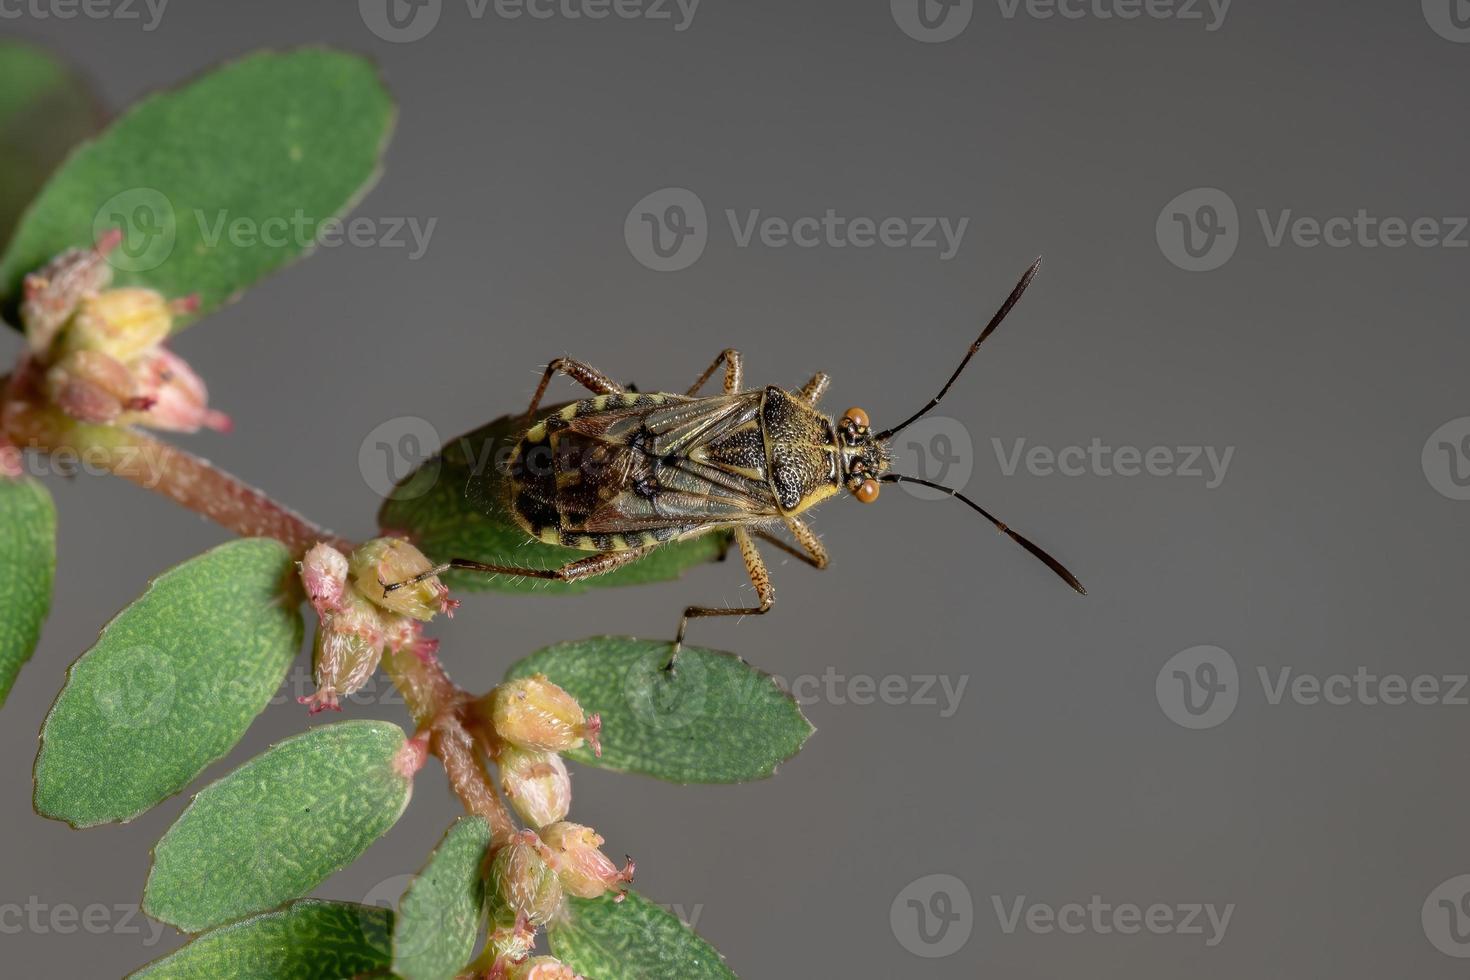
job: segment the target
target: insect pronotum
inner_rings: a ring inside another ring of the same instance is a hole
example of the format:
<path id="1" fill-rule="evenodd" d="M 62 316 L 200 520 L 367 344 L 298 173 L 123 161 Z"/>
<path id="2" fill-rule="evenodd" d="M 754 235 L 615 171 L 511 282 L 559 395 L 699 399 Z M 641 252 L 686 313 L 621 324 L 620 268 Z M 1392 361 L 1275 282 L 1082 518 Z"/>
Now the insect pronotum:
<path id="1" fill-rule="evenodd" d="M 455 558 L 413 578 L 386 586 L 391 591 L 454 568 L 571 582 L 606 573 L 638 561 L 665 544 L 715 532 L 732 532 L 759 604 L 741 607 L 690 606 L 683 612 L 671 654 L 677 657 L 690 618 L 767 613 L 775 600 L 771 579 L 755 542 L 765 542 L 819 569 L 827 567 L 828 554 L 801 514 L 844 489 L 861 503 L 875 502 L 882 483 L 913 482 L 941 491 L 964 503 L 1045 564 L 1077 592 L 1086 594 L 1080 582 L 1059 561 L 959 491 L 917 477 L 889 472 L 891 438 L 936 407 L 985 340 L 999 326 L 1040 270 L 1040 258 L 1028 269 L 936 395 L 900 424 L 874 433 L 866 411 L 851 407 L 835 420 L 816 409 L 831 379 L 819 372 L 794 392 L 774 386 L 745 390 L 740 352 L 726 348 L 684 394 L 630 392 L 590 365 L 565 357 L 549 363 L 525 413 L 526 427 L 509 459 L 505 501 L 515 520 L 537 540 L 589 552 L 588 556 L 547 571 Z M 555 374 L 564 373 L 594 394 L 538 420 L 537 409 Z M 723 395 L 701 396 L 697 393 L 723 364 Z M 782 524 L 796 543 L 792 544 L 773 533 Z"/>

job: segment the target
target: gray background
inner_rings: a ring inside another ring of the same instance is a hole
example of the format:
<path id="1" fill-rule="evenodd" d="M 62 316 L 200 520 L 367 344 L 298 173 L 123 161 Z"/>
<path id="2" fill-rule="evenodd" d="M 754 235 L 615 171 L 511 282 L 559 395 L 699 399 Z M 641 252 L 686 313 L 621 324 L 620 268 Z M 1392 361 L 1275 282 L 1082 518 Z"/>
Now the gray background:
<path id="1" fill-rule="evenodd" d="M 1053 549 L 1092 589 L 1084 600 L 954 504 L 913 501 L 891 487 L 871 510 L 834 500 L 814 520 L 835 559 L 825 574 L 772 558 L 780 600 L 765 620 L 696 623 L 692 637 L 784 676 L 965 679 L 958 711 L 917 703 L 863 705 L 822 691 L 806 709 L 820 731 L 773 780 L 736 787 L 686 787 L 578 769 L 574 813 L 639 861 L 641 891 L 684 912 L 745 977 L 1451 977 L 1465 968 L 1430 944 L 1419 912 L 1433 889 L 1470 868 L 1463 766 L 1470 707 L 1269 703 L 1256 670 L 1445 676 L 1464 671 L 1465 507 L 1435 490 L 1420 459 L 1432 431 L 1467 413 L 1464 249 L 1269 246 L 1256 215 L 1465 216 L 1463 96 L 1470 46 L 1438 35 L 1417 3 L 1240 1 L 1215 32 L 1199 20 L 1006 17 L 994 2 L 977 3 L 967 30 L 941 45 L 911 40 L 881 2 L 702 2 L 688 31 L 664 21 L 472 18 L 461 0 L 446 0 L 438 28 L 414 44 L 376 38 L 351 4 L 177 2 L 150 33 L 138 21 L 5 19 L 0 28 L 51 45 L 91 73 L 112 109 L 251 48 L 325 42 L 377 58 L 401 109 L 384 179 L 357 214 L 439 220 L 425 256 L 384 247 L 322 249 L 182 336 L 177 344 L 239 424 L 234 435 L 191 437 L 186 444 L 347 535 L 368 536 L 378 500 L 358 464 L 362 439 L 382 421 L 420 415 L 447 437 L 523 404 L 544 361 L 567 352 L 650 389 L 682 389 L 723 345 L 743 348 L 750 382 L 795 385 L 820 368 L 836 378 L 827 408 L 862 404 L 882 426 L 928 397 L 1034 254 L 1046 254 L 1047 270 L 944 405 L 974 443 L 973 495 Z M 0 905 L 41 904 L 43 925 L 0 934 L 6 976 L 118 976 L 178 943 L 114 912 L 100 935 L 48 926 L 49 909 L 138 902 L 152 844 L 186 803 L 174 798 L 131 825 L 76 833 L 30 812 L 32 742 L 66 667 L 153 573 L 225 539 L 225 533 L 121 481 L 52 481 L 61 513 L 58 596 L 39 651 L 2 712 Z M 537 646 L 601 632 L 667 635 L 684 603 L 748 598 L 738 565 L 701 567 L 677 583 L 563 599 L 476 596 L 436 631 L 455 679 L 481 690 Z M 946 262 L 933 249 L 737 247 L 725 211 L 970 218 L 961 252 Z M 1003 474 L 991 437 L 1033 445 L 1234 446 L 1226 479 Z M 1087 902 L 1094 894 L 1111 903 L 1235 905 L 1223 942 L 1200 935 L 1005 932 L 994 904 Z M 356 900 L 396 892 L 458 809 L 432 764 L 401 824 L 319 894 Z M 632 258 L 622 227 L 635 201 L 666 186 L 693 189 L 710 212 L 709 247 L 687 270 L 657 274 Z M 1238 707 L 1218 728 L 1186 730 L 1162 711 L 1155 680 L 1170 656 L 1203 643 L 1224 647 L 1239 667 Z M 1155 238 L 1156 218 L 1176 194 L 1219 187 L 1239 206 L 1238 250 L 1214 272 L 1181 271 Z M 962 949 L 930 959 L 899 892 L 936 872 L 964 882 L 975 913 Z M 212 776 L 307 725 L 290 689 Z M 351 707 L 346 717 L 406 717 L 388 704 Z"/>

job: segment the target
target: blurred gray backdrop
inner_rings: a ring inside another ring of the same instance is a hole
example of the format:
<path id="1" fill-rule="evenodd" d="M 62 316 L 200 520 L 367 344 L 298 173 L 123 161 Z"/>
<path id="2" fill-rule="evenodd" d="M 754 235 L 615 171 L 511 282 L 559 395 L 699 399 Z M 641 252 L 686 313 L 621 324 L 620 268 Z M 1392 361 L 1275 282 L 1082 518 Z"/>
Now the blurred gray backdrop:
<path id="1" fill-rule="evenodd" d="M 111 2 L 81 13 L 61 0 L 5 2 L 0 30 L 50 45 L 90 73 L 112 109 L 251 49 L 323 42 L 376 58 L 401 108 L 384 178 L 355 212 L 371 220 L 370 244 L 321 249 L 182 336 L 177 345 L 239 424 L 233 435 L 188 438 L 189 446 L 348 536 L 369 536 L 390 455 L 411 455 L 421 422 L 445 439 L 525 403 L 542 364 L 569 353 L 647 389 L 683 389 L 723 346 L 743 349 L 750 383 L 795 386 L 819 368 L 835 377 L 827 408 L 861 405 L 883 426 L 926 400 L 1031 259 L 1045 254 L 1043 275 L 926 427 L 904 435 L 901 465 L 967 490 L 1066 561 L 1091 588 L 1084 599 L 960 507 L 888 489 L 871 509 L 839 499 L 814 515 L 834 560 L 825 573 L 773 557 L 778 603 L 767 618 L 694 624 L 694 642 L 735 651 L 793 685 L 819 732 L 772 780 L 735 787 L 681 787 L 579 768 L 573 812 L 638 860 L 640 889 L 693 922 L 743 977 L 1451 978 L 1470 954 L 1470 795 L 1461 776 L 1469 728 L 1463 538 L 1470 519 L 1465 83 L 1470 66 L 1470 8 L 1462 1 L 949 0 L 770 1 L 427 0 L 387 18 L 384 2 Z M 61 513 L 57 599 L 40 648 L 1 714 L 0 972 L 13 977 L 120 976 L 182 941 L 136 916 L 151 845 L 187 802 L 180 796 L 130 825 L 75 833 L 30 811 L 34 736 L 69 664 L 154 573 L 226 539 L 224 532 L 128 484 L 98 477 L 51 481 Z M 741 602 L 751 594 L 735 562 L 667 584 L 566 599 L 477 595 L 436 631 L 453 676 L 479 690 L 540 645 L 601 632 L 667 636 L 687 602 Z M 369 902 L 394 897 L 458 810 L 432 764 L 401 824 L 320 895 Z M 293 698 L 309 689 L 304 658 L 281 696 L 214 776 L 311 722 Z M 407 718 L 381 683 L 343 716 Z"/>

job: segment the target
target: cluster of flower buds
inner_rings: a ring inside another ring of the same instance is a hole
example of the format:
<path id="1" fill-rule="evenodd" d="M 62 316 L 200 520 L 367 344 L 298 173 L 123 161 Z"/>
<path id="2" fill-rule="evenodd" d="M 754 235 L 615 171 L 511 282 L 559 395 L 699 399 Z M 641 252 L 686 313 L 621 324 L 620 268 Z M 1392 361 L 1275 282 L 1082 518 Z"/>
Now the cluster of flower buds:
<path id="1" fill-rule="evenodd" d="M 422 636 L 422 623 L 440 611 L 449 615 L 458 603 L 447 598 L 447 589 L 435 575 L 389 591 L 388 585 L 409 581 L 434 567 L 419 550 L 400 538 L 375 538 L 347 556 L 323 542 L 308 551 L 300 564 L 301 581 L 319 619 L 314 652 L 315 694 L 298 700 L 311 706 L 311 713 L 340 709 L 340 698 L 356 693 L 372 677 L 386 649 L 408 650 L 423 658 L 432 657 L 438 643 Z"/>
<path id="2" fill-rule="evenodd" d="M 113 272 L 105 257 L 120 241 L 120 232 L 105 235 L 92 250 L 70 249 L 25 278 L 21 313 L 32 360 L 44 371 L 44 388 L 51 402 L 73 418 L 90 423 L 142 426 L 191 433 L 205 427 L 227 432 L 231 422 L 225 414 L 208 409 L 206 386 L 189 365 L 162 345 L 173 330 L 174 317 L 197 309 L 198 299 L 192 296 L 170 301 L 154 290 L 142 288 L 109 288 Z"/>

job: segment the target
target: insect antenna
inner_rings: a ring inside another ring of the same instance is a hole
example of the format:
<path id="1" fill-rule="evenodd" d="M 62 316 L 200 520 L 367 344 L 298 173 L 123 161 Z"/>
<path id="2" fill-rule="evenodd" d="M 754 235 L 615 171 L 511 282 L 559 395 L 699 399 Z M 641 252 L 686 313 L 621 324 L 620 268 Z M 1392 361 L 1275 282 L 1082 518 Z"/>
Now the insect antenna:
<path id="1" fill-rule="evenodd" d="M 877 434 L 874 438 L 880 441 L 887 439 L 922 417 L 936 406 L 955 382 L 986 338 L 998 327 L 1018 301 L 1039 271 L 1043 259 L 1038 257 L 1021 278 L 1006 300 L 968 351 L 943 387 L 925 406 L 898 425 Z"/>
<path id="2" fill-rule="evenodd" d="M 1078 593 L 1086 595 L 1086 591 L 1078 579 L 1058 561 L 1038 546 L 996 518 L 977 503 L 956 490 L 916 477 L 890 473 L 880 477 L 881 482 L 894 483 L 916 483 L 947 494 L 957 499 L 977 512 L 1017 543 L 1041 561 Z"/>

